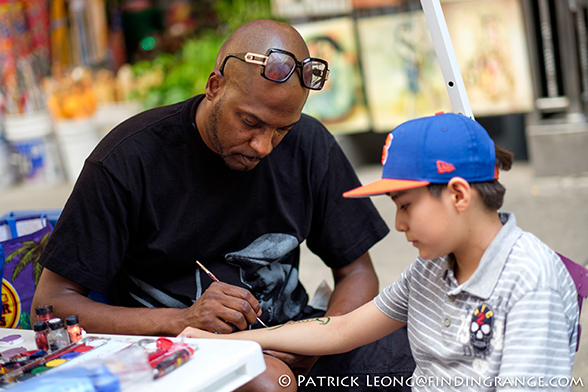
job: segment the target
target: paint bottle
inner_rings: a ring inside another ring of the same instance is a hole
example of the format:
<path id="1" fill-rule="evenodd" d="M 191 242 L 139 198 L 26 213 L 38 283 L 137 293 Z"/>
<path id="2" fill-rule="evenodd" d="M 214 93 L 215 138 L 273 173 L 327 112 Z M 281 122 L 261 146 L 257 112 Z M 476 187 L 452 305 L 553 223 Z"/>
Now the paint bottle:
<path id="1" fill-rule="evenodd" d="M 54 318 L 48 321 L 49 331 L 47 335 L 47 339 L 49 348 L 49 352 L 53 352 L 70 344 L 68 332 L 63 328 L 63 320 L 59 318 Z"/>
<path id="2" fill-rule="evenodd" d="M 35 340 L 37 348 L 40 350 L 48 351 L 48 347 L 47 336 L 48 333 L 47 324 L 45 321 L 38 321 L 33 324 L 33 329 L 35 332 Z"/>
<path id="3" fill-rule="evenodd" d="M 53 318 L 53 309 L 52 305 L 43 305 L 45 306 L 40 306 L 34 309 L 37 316 L 38 321 L 42 321 L 47 322 Z"/>
<path id="4" fill-rule="evenodd" d="M 82 332 L 77 315 L 73 315 L 66 317 L 65 321 L 67 328 L 67 332 L 69 336 L 70 342 L 73 343 L 79 341 L 82 337 Z"/>

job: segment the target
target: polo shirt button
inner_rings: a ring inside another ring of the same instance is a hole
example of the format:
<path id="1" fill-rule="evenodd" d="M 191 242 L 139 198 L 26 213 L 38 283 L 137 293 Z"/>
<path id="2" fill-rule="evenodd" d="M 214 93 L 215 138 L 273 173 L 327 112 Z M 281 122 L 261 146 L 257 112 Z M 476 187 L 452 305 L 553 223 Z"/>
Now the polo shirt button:
<path id="1" fill-rule="evenodd" d="M 444 324 L 447 328 L 448 327 L 451 325 L 451 319 L 449 315 L 448 315 L 445 317 Z"/>
<path id="2" fill-rule="evenodd" d="M 453 295 L 449 295 L 449 296 L 448 298 L 450 302 L 454 302 L 455 300 L 455 296 Z"/>

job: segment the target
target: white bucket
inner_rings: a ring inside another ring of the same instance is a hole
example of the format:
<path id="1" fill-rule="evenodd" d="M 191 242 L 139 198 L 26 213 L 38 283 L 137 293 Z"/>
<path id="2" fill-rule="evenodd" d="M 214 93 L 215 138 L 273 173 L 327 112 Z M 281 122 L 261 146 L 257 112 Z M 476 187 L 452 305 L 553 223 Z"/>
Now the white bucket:
<path id="1" fill-rule="evenodd" d="M 76 181 L 83 167 L 85 160 L 90 154 L 99 142 L 99 138 L 96 129 L 96 125 L 92 117 L 87 119 L 65 120 L 56 121 L 55 126 L 55 132 L 60 149 L 62 153 L 67 180 L 72 183 Z"/>
<path id="2" fill-rule="evenodd" d="M 63 181 L 63 172 L 57 147 L 51 135 L 52 124 L 50 116 L 46 111 L 14 115 L 6 115 L 4 125 L 4 135 L 9 144 L 15 162 L 24 185 L 45 186 L 53 185 Z"/>
<path id="3" fill-rule="evenodd" d="M 95 118 L 99 137 L 103 137 L 115 127 L 122 122 L 131 117 L 137 114 L 143 110 L 141 104 L 135 101 L 126 101 L 120 102 L 99 103 L 96 111 Z"/>

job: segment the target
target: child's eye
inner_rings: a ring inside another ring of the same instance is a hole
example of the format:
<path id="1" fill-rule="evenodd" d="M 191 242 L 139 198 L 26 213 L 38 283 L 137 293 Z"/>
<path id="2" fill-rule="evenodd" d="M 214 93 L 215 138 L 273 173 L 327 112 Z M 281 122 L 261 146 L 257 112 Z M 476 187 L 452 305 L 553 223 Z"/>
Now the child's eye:
<path id="1" fill-rule="evenodd" d="M 409 205 L 409 203 L 401 205 L 400 209 L 404 211 L 406 211 Z"/>

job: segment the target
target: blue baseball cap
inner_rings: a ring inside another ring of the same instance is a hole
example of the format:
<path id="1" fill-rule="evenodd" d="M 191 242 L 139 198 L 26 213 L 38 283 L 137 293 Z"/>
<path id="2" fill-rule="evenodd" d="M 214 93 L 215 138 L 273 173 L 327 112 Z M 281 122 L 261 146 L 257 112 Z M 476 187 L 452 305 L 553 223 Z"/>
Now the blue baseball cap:
<path id="1" fill-rule="evenodd" d="M 382 179 L 344 193 L 343 197 L 362 197 L 378 195 L 401 190 L 425 186 L 431 183 L 447 183 L 454 177 L 460 177 L 469 182 L 483 182 L 497 179 L 495 145 L 485 129 L 480 124 L 466 116 L 452 113 L 447 113 L 408 121 L 398 126 L 388 135 L 383 151 L 382 160 L 383 168 Z"/>

